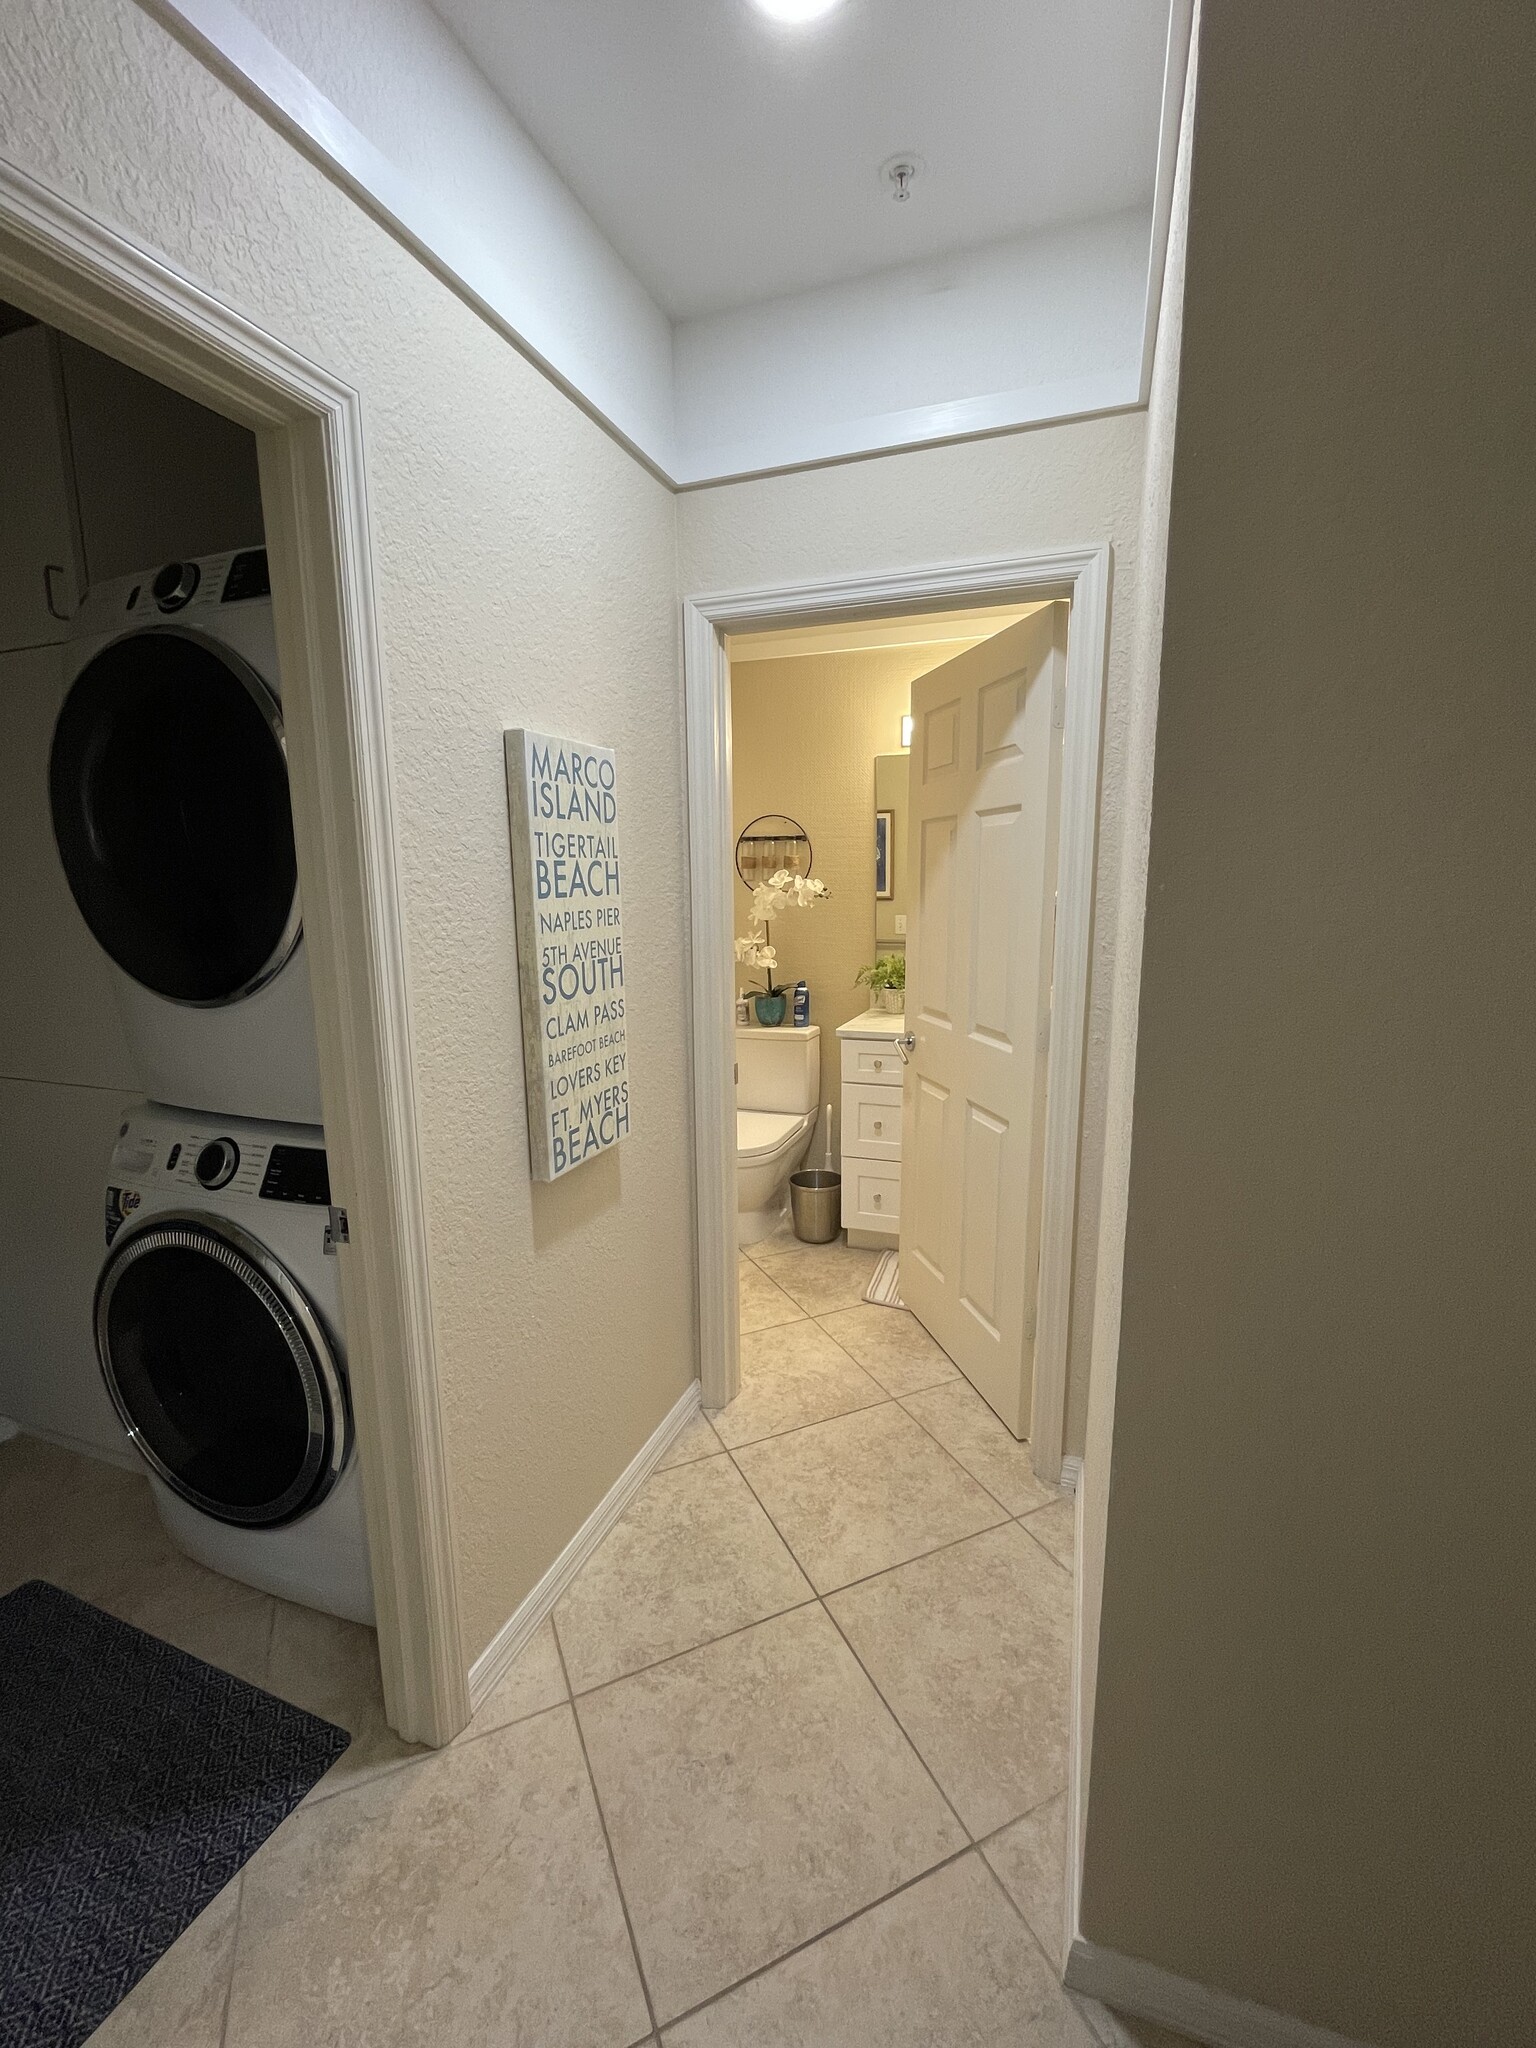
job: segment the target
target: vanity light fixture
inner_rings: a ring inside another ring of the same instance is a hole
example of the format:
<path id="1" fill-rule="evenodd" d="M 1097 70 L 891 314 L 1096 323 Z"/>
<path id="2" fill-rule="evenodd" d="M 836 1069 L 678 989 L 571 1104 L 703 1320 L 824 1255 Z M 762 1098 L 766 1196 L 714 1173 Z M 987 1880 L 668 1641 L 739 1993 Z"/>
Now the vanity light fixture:
<path id="1" fill-rule="evenodd" d="M 758 11 L 776 23 L 789 26 L 806 25 L 830 13 L 840 4 L 842 0 L 752 0 Z"/>
<path id="2" fill-rule="evenodd" d="M 909 714 L 903 716 L 901 720 L 901 748 L 906 750 L 911 748 L 914 729 L 914 716 Z"/>

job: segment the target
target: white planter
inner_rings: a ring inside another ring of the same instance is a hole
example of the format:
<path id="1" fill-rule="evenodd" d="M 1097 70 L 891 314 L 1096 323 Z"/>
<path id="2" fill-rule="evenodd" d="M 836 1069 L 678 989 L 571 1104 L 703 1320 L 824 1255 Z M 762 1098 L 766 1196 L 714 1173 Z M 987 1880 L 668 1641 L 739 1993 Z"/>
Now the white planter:
<path id="1" fill-rule="evenodd" d="M 879 990 L 876 994 L 874 1007 L 881 1011 L 900 1014 L 904 1010 L 905 994 L 904 989 L 893 989 L 888 988 Z"/>

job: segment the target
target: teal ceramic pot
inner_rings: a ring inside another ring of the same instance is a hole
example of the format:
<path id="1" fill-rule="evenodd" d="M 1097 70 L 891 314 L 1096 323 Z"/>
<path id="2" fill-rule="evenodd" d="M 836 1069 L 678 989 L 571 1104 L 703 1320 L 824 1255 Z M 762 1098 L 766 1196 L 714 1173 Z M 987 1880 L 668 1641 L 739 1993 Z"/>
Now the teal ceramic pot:
<path id="1" fill-rule="evenodd" d="M 763 1027 L 776 1027 L 782 1025 L 785 1018 L 788 998 L 784 992 L 772 995 L 759 995 L 754 998 L 754 1007 L 757 1023 Z"/>

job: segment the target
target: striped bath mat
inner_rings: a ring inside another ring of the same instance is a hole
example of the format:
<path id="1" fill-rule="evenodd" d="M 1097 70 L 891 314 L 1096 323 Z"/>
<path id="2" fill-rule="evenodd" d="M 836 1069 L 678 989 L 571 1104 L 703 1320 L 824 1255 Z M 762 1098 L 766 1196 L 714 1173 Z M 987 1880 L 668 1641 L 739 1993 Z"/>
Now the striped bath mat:
<path id="1" fill-rule="evenodd" d="M 899 1252 L 892 1248 L 882 1255 L 864 1295 L 865 1302 L 899 1309 L 904 1306 L 899 1293 Z"/>

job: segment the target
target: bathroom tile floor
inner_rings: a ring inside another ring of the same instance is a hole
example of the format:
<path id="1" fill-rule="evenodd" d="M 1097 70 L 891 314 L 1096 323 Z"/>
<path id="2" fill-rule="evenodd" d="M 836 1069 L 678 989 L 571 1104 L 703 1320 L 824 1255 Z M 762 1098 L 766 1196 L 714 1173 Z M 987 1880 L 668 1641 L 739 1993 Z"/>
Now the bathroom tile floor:
<path id="1" fill-rule="evenodd" d="M 142 1480 L 22 1437 L 0 1446 L 0 1590 L 41 1575 L 352 1728 L 353 1749 L 97 2032 L 97 2048 L 511 2048 L 865 2048 L 1095 2048 L 1106 2020 L 1060 1988 L 1072 1566 L 1072 1505 L 1034 1480 L 1024 1454 L 907 1312 L 861 1305 L 874 1255 L 774 1237 L 742 1257 L 743 1385 L 730 1409 L 692 1421 L 470 1727 L 443 1752 L 404 1746 L 385 1725 L 371 1634 L 222 1581 L 179 1556 L 162 1535 Z"/>

